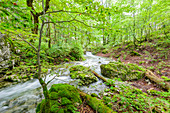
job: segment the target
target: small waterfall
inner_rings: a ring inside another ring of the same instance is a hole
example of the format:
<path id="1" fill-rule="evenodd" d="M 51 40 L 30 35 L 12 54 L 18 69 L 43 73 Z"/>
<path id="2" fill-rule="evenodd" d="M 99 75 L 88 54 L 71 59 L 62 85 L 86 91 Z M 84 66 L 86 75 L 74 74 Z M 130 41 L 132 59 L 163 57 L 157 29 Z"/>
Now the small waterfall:
<path id="1" fill-rule="evenodd" d="M 86 56 L 95 56 L 90 52 L 86 52 Z"/>

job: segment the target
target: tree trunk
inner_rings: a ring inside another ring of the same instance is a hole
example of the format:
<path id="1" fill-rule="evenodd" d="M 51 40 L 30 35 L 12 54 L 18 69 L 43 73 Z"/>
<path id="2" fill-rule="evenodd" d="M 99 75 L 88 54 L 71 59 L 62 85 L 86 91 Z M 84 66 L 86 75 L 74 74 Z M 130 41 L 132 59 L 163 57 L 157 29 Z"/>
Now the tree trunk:
<path id="1" fill-rule="evenodd" d="M 40 54 L 41 44 L 42 38 L 43 28 L 45 23 L 43 19 L 42 22 L 42 23 L 40 31 L 39 44 L 37 54 L 38 69 L 38 79 L 40 83 L 42 88 L 43 88 L 43 92 L 45 99 L 45 111 L 43 112 L 48 113 L 50 113 L 50 109 L 51 107 L 50 102 L 50 98 L 49 93 L 47 87 L 47 85 L 43 79 L 42 80 L 41 73 L 41 69 Z M 44 0 L 42 0 L 43 14 L 45 14 L 44 4 Z M 37 18 L 38 20 L 38 15 Z M 37 32 L 38 34 L 38 31 Z"/>
<path id="2" fill-rule="evenodd" d="M 38 34 L 38 32 L 39 20 L 38 21 L 39 16 L 37 15 L 33 15 L 34 19 L 34 27 L 33 32 L 34 34 Z"/>
<path id="3" fill-rule="evenodd" d="M 55 23 L 54 25 L 54 38 L 57 43 L 57 41 L 56 30 Z"/>
<path id="4" fill-rule="evenodd" d="M 38 26 L 39 22 L 39 19 L 38 21 L 39 16 L 44 14 L 43 11 L 38 13 L 36 12 L 33 6 L 33 0 L 27 0 L 27 6 L 31 8 L 31 10 L 30 11 L 33 16 L 34 20 L 34 25 L 33 32 L 34 34 L 38 34 L 38 28 L 39 24 Z M 50 0 L 46 0 L 46 2 L 44 12 L 46 12 L 49 8 L 49 4 Z"/>
<path id="5" fill-rule="evenodd" d="M 99 78 L 105 82 L 108 82 L 105 78 L 96 73 L 95 71 L 91 70 L 94 75 Z"/>
<path id="6" fill-rule="evenodd" d="M 133 22 L 134 25 L 133 28 L 134 26 L 133 31 L 133 37 L 134 49 L 136 48 L 136 42 L 135 44 L 136 40 L 136 30 L 135 26 L 136 28 L 135 21 L 135 11 L 133 14 L 134 19 L 133 17 L 134 21 L 133 20 L 134 24 Z"/>
<path id="7" fill-rule="evenodd" d="M 49 39 L 48 43 L 48 47 L 51 48 L 51 41 L 50 28 L 50 23 L 48 23 L 47 32 L 47 36 Z M 50 17 L 50 14 L 49 15 Z M 49 21 L 49 20 L 48 19 L 48 21 Z"/>
<path id="8" fill-rule="evenodd" d="M 103 30 L 103 45 L 106 45 L 106 42 L 104 32 L 104 28 Z"/>

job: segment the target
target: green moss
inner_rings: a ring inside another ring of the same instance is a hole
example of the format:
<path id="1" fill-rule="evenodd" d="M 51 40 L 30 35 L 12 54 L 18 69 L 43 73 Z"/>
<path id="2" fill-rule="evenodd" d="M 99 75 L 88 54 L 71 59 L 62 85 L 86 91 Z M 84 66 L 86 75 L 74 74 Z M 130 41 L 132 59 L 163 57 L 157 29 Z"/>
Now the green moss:
<path id="1" fill-rule="evenodd" d="M 50 111 L 53 113 L 58 113 L 58 112 L 60 109 L 58 105 L 54 105 L 52 106 Z"/>
<path id="2" fill-rule="evenodd" d="M 59 97 L 64 97 L 71 98 L 69 99 L 73 102 L 81 102 L 81 100 L 79 96 L 79 94 L 76 88 L 73 86 L 66 84 L 53 84 L 49 91 L 51 95 L 52 92 L 56 92 L 59 99 Z"/>
<path id="3" fill-rule="evenodd" d="M 54 92 L 51 92 L 50 95 L 50 99 L 52 99 L 53 100 L 58 98 L 58 93 Z"/>
<path id="4" fill-rule="evenodd" d="M 99 112 L 97 113 L 114 113 L 114 111 L 108 107 L 100 100 L 99 100 L 95 97 L 91 97 L 90 95 L 86 95 L 86 102 L 95 110 Z"/>
<path id="5" fill-rule="evenodd" d="M 58 109 L 60 110 L 55 113 L 65 113 L 65 110 L 63 109 Z"/>
<path id="6" fill-rule="evenodd" d="M 105 76 L 109 77 L 110 78 L 116 78 L 114 77 L 121 78 L 123 80 L 137 80 L 142 78 L 143 76 L 144 78 L 145 71 L 146 70 L 141 67 L 135 64 L 126 64 L 119 62 L 111 62 L 108 64 L 103 64 L 100 66 L 101 70 L 101 73 Z"/>
<path id="7" fill-rule="evenodd" d="M 69 59 L 65 58 L 64 60 L 65 62 L 69 62 Z"/>
<path id="8" fill-rule="evenodd" d="M 92 83 L 97 81 L 97 77 L 91 72 L 90 68 L 82 66 L 83 65 L 78 65 L 74 66 L 69 69 L 70 71 L 70 77 L 73 79 L 80 79 L 79 83 L 77 84 L 81 86 L 82 85 L 88 85 Z"/>
<path id="9" fill-rule="evenodd" d="M 102 51 L 103 55 L 104 54 L 108 53 L 108 51 L 109 50 L 105 49 L 103 50 Z"/>
<path id="10" fill-rule="evenodd" d="M 77 105 L 82 103 L 80 96 L 76 88 L 73 86 L 66 84 L 53 84 L 50 89 L 49 91 L 50 95 L 50 101 L 51 107 L 50 109 L 51 113 L 73 113 L 74 111 L 75 107 L 77 107 Z M 39 111 L 44 111 L 43 108 L 45 108 L 44 101 L 44 99 L 37 107 L 36 112 L 39 113 L 41 112 Z"/>
<path id="11" fill-rule="evenodd" d="M 165 81 L 169 82 L 170 80 L 170 78 L 169 78 L 165 76 L 160 77 L 165 80 L 163 81 Z"/>
<path id="12" fill-rule="evenodd" d="M 95 93 L 92 93 L 91 96 L 93 97 L 97 97 L 99 96 Z"/>
<path id="13" fill-rule="evenodd" d="M 42 111 L 45 111 L 45 106 L 44 108 L 45 104 L 45 99 L 44 99 L 40 102 L 42 103 L 39 103 L 36 109 L 36 113 L 42 113 Z"/>
<path id="14" fill-rule="evenodd" d="M 61 105 L 63 105 L 72 104 L 72 103 L 68 98 L 64 97 L 62 98 L 61 99 Z"/>

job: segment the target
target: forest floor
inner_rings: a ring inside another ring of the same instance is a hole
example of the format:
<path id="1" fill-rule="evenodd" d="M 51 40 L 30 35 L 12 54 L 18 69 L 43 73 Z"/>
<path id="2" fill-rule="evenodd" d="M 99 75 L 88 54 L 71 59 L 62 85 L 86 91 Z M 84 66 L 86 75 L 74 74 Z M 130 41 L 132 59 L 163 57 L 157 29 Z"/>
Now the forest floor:
<path id="1" fill-rule="evenodd" d="M 170 83 L 170 45 L 168 41 L 161 39 L 156 39 L 152 40 L 143 42 L 135 49 L 133 48 L 132 43 L 127 44 L 123 45 L 119 45 L 114 48 L 107 49 L 107 52 L 104 50 L 96 54 L 97 56 L 108 57 L 114 59 L 114 60 L 124 62 L 125 64 L 128 63 L 134 63 L 147 69 L 151 70 L 154 74 L 160 78 L 166 79 L 168 83 L 169 81 Z M 131 84 L 132 85 L 140 89 L 142 89 L 143 92 L 148 92 L 146 91 L 152 89 L 160 91 L 163 90 L 156 84 L 152 82 L 148 79 L 146 77 L 137 81 L 129 81 Z"/>

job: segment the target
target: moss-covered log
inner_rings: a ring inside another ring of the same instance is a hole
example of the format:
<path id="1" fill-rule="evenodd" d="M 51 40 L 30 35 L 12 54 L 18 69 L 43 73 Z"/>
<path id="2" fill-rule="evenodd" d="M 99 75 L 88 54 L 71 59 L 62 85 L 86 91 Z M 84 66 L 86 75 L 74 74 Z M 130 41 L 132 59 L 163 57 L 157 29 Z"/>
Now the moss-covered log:
<path id="1" fill-rule="evenodd" d="M 112 109 L 108 107 L 100 100 L 95 97 L 91 97 L 91 96 L 83 92 L 79 91 L 80 96 L 83 97 L 86 101 L 88 105 L 89 105 L 95 110 L 99 113 L 116 113 L 116 112 L 112 110 Z"/>
<path id="2" fill-rule="evenodd" d="M 146 77 L 150 79 L 150 80 L 154 82 L 163 88 L 163 89 L 170 90 L 170 84 L 169 83 L 164 81 L 163 79 L 159 78 L 155 75 L 149 70 L 147 70 L 146 73 Z"/>

